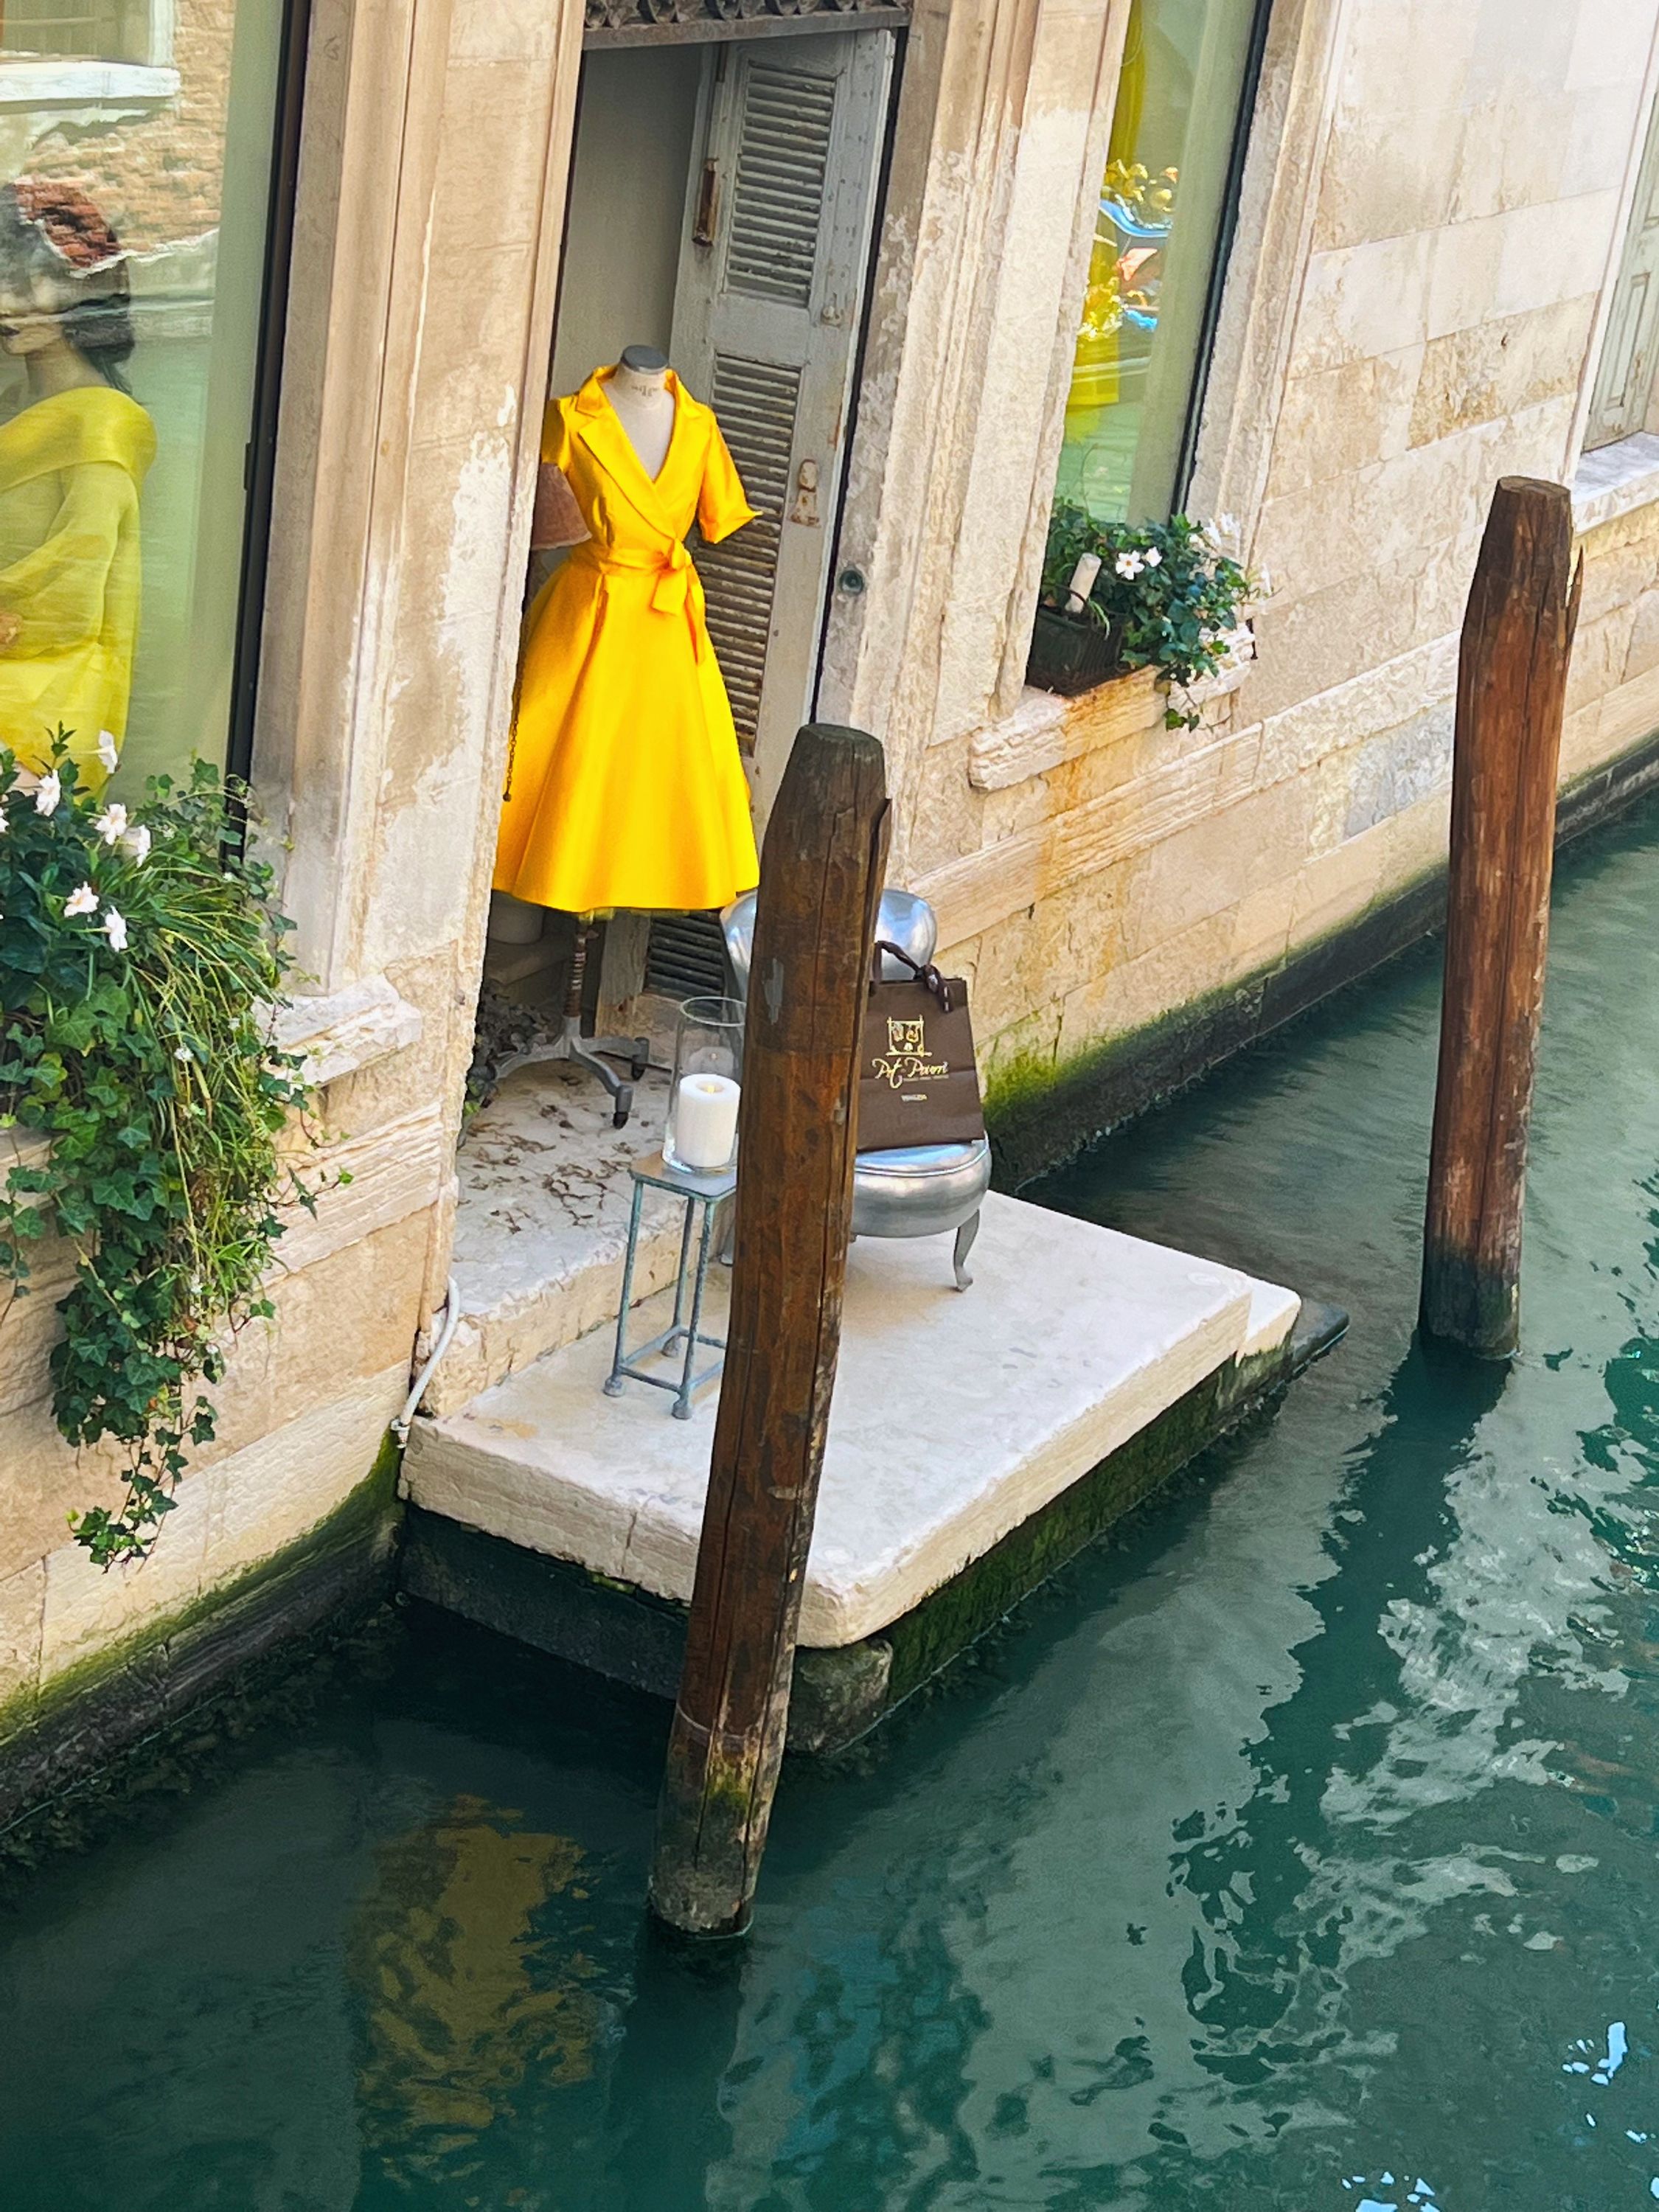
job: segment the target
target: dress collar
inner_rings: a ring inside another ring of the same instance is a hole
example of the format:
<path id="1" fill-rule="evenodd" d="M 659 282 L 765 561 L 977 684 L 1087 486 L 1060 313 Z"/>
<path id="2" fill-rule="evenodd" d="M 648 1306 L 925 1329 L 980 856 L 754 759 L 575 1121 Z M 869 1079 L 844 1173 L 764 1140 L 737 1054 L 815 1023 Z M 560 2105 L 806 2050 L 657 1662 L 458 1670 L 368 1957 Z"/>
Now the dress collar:
<path id="1" fill-rule="evenodd" d="M 607 472 L 647 518 L 670 536 L 676 535 L 664 518 L 659 499 L 697 406 L 671 368 L 666 374 L 665 384 L 675 400 L 675 420 L 661 469 L 654 479 L 648 476 L 605 388 L 616 369 L 607 367 L 594 371 L 586 380 L 573 399 L 580 435 Z"/>

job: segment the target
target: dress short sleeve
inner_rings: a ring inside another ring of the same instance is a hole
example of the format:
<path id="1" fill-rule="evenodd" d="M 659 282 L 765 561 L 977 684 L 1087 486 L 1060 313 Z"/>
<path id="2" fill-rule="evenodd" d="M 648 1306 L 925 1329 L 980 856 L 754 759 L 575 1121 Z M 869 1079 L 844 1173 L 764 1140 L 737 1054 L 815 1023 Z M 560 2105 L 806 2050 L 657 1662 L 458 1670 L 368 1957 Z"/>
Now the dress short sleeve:
<path id="1" fill-rule="evenodd" d="M 708 544 L 718 543 L 755 518 L 757 511 L 749 504 L 740 478 L 718 427 L 712 422 L 697 507 L 697 520 L 702 536 Z"/>
<path id="2" fill-rule="evenodd" d="M 571 438 L 565 403 L 557 398 L 548 401 L 544 415 L 539 458 L 541 462 L 568 471 L 571 449 Z"/>

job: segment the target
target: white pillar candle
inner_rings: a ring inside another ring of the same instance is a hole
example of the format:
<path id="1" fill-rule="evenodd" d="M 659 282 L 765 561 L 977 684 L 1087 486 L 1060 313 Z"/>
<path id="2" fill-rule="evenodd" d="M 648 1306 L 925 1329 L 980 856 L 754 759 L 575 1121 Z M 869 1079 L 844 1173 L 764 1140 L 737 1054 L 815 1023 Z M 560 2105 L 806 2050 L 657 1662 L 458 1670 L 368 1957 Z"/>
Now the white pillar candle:
<path id="1" fill-rule="evenodd" d="M 740 1085 L 729 1077 L 707 1073 L 690 1074 L 680 1080 L 675 1103 L 672 1150 L 677 1164 L 693 1171 L 724 1169 L 732 1156 L 737 1127 Z"/>

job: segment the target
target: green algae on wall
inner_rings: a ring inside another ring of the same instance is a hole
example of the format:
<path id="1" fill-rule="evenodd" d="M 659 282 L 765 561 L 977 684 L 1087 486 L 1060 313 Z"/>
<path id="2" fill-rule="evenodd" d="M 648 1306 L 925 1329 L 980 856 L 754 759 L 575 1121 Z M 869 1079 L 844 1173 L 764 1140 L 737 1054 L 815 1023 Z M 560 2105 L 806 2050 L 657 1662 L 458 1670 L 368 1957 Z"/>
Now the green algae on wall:
<path id="1" fill-rule="evenodd" d="M 115 1642 L 0 1705 L 0 1823 L 13 1820 L 223 1690 L 239 1668 L 322 1626 L 350 1618 L 390 1589 L 399 1510 L 395 1490 L 401 1449 L 388 1433 L 369 1472 L 337 1505 L 299 1539 L 176 1607 L 159 1613 Z"/>
<path id="2" fill-rule="evenodd" d="M 1150 1022 L 1097 1042 L 1062 1060 L 1024 1050 L 993 1069 L 986 1085 L 986 1111 L 1001 1188 L 1012 1188 L 1073 1155 L 1095 1139 L 1200 1077 L 1231 1054 L 1431 934 L 1443 918 L 1445 870 L 1443 863 L 1381 893 L 1352 918 L 1303 943 L 1289 955 L 1166 1011 Z M 1618 757 L 1565 783 L 1558 799 L 1558 846 L 1620 814 L 1659 781 L 1659 731 Z"/>

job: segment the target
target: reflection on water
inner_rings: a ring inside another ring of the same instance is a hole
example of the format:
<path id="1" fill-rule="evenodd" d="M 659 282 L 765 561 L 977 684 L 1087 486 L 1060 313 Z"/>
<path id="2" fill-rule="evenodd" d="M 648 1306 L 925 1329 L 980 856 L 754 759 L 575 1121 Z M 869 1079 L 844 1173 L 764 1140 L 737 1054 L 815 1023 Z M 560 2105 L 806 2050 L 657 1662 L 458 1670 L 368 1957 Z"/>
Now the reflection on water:
<path id="1" fill-rule="evenodd" d="M 582 2081 L 590 2074 L 602 2011 L 588 1987 L 597 1970 L 580 1949 L 566 1954 L 536 1917 L 558 1892 L 580 1899 L 580 1849 L 564 1836 L 525 1832 L 520 1813 L 463 1795 L 438 1816 L 375 1849 L 375 1876 L 353 1922 L 347 1966 L 362 2008 L 364 2053 L 357 2078 L 363 2142 L 403 2179 L 452 2179 L 474 2162 L 482 2136 L 511 2112 L 527 2081 L 544 2089 Z"/>
<path id="2" fill-rule="evenodd" d="M 1249 1264 L 1347 1304 L 1353 1333 L 1265 1422 L 1220 1448 L 1119 1545 L 1082 1559 L 952 1682 L 836 1772 L 791 1768 L 780 1801 L 752 1942 L 690 1962 L 651 1938 L 640 1918 L 664 1716 L 474 1633 L 411 1613 L 386 1679 L 355 1682 L 299 1729 L 245 1745 L 195 1798 L 157 1808 L 85 1860 L 52 1865 L 0 1921 L 0 2199 L 8 2212 L 528 2206 L 535 2212 L 980 2212 L 985 2207 L 1146 2212 L 1637 2212 L 1659 2195 L 1659 951 L 1650 927 L 1659 810 L 1571 864 L 1561 890 L 1534 1147 L 1521 1361 L 1510 1370 L 1430 1358 L 1412 1338 L 1434 1044 L 1434 963 L 1412 961 L 1053 1179 L 1048 1201 Z"/>

